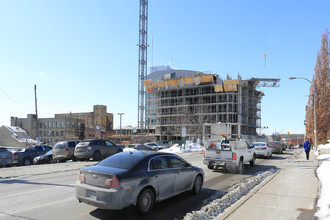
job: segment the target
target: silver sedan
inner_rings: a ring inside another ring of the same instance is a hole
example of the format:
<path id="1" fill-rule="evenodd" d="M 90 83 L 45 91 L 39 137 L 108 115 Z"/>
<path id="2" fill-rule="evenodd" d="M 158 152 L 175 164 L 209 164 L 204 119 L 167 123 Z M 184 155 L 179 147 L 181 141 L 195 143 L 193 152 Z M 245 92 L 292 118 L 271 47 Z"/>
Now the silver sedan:
<path id="1" fill-rule="evenodd" d="M 257 157 L 261 156 L 269 158 L 272 156 L 272 150 L 268 144 L 267 142 L 254 142 L 251 146 L 255 148 L 255 152 Z"/>
<path id="2" fill-rule="evenodd" d="M 186 191 L 191 191 L 195 194 L 198 194 L 202 188 L 204 177 L 203 169 L 193 166 L 180 157 L 174 154 L 158 152 L 130 151 L 126 151 L 114 155 L 105 159 L 96 165 L 81 169 L 78 175 L 78 179 L 76 183 L 76 196 L 79 201 L 104 209 L 119 210 L 134 204 L 140 213 L 147 214 L 151 211 L 155 203 L 169 198 Z"/>

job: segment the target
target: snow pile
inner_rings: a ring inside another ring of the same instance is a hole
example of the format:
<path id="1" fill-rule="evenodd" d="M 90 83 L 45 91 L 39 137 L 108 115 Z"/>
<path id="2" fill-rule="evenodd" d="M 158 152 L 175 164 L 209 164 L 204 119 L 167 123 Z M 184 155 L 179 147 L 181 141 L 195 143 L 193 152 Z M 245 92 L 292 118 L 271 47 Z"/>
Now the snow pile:
<path id="1" fill-rule="evenodd" d="M 263 181 L 268 177 L 277 171 L 276 169 L 272 169 L 261 173 L 256 176 L 251 178 L 248 180 L 241 183 L 230 188 L 228 193 L 221 198 L 217 199 L 213 201 L 209 204 L 203 207 L 198 211 L 194 211 L 187 214 L 184 218 L 184 220 L 204 220 L 213 219 L 217 217 L 233 204 L 239 200 L 245 195 L 249 193 L 252 189 Z"/>
<path id="2" fill-rule="evenodd" d="M 185 145 L 174 144 L 172 147 L 160 150 L 161 152 L 176 153 L 194 152 L 195 151 L 203 151 L 204 149 L 204 147 L 199 144 L 193 143 L 189 143 L 191 144 L 187 144 L 184 146 Z"/>
<path id="3" fill-rule="evenodd" d="M 323 154 L 318 157 L 318 159 L 325 160 L 322 164 L 317 170 L 317 174 L 321 184 L 321 188 L 320 197 L 317 204 L 318 211 L 314 214 L 321 220 L 330 219 L 330 174 L 329 176 L 330 168 L 330 154 Z M 330 148 L 330 140 L 328 140 L 329 143 L 325 145 L 321 145 L 317 146 L 321 149 L 322 148 Z"/>

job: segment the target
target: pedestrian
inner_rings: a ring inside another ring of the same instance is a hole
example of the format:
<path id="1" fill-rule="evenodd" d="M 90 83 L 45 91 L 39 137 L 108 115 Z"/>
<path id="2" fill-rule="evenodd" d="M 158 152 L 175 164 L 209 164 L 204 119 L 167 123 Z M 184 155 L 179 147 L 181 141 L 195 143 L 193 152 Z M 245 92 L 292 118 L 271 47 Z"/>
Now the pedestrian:
<path id="1" fill-rule="evenodd" d="M 306 156 L 306 159 L 309 160 L 309 155 L 311 147 L 311 145 L 308 140 L 307 138 L 304 144 L 304 148 Z"/>

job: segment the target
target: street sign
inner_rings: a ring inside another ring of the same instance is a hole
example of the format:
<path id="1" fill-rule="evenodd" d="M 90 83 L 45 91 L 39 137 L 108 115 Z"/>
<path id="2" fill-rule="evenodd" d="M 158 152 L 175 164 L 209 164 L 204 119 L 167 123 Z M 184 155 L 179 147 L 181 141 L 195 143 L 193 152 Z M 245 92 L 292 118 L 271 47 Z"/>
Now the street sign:
<path id="1" fill-rule="evenodd" d="M 182 135 L 180 136 L 185 137 L 186 137 L 186 127 L 182 127 Z"/>

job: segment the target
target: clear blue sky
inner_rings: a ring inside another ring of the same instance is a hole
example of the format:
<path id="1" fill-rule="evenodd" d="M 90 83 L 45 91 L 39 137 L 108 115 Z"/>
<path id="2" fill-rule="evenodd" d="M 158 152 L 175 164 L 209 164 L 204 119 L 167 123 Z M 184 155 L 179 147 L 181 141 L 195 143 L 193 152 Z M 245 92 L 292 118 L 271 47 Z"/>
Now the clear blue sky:
<path id="1" fill-rule="evenodd" d="M 138 49 L 139 1 L 87 0 L 0 0 L 1 33 L 0 38 L 0 125 L 10 125 L 10 116 L 25 117 L 28 113 L 35 113 L 34 96 L 34 85 L 37 85 L 38 107 L 39 118 L 54 117 L 54 113 L 79 112 L 90 112 L 95 104 L 107 105 L 108 111 L 114 114 L 114 126 L 119 126 L 119 112 L 123 112 L 122 125 L 137 125 L 138 71 Z M 253 77 L 281 78 L 280 88 L 260 88 L 265 94 L 262 101 L 262 126 L 269 126 L 267 133 L 279 132 L 304 133 L 305 106 L 307 102 L 310 84 L 303 80 L 288 81 L 288 76 L 300 76 L 312 80 L 317 54 L 321 44 L 321 37 L 330 23 L 330 0 L 291 0 L 266 1 L 209 0 L 200 1 L 194 0 L 149 0 L 149 32 L 148 69 L 152 60 L 154 65 L 170 64 L 179 69 L 202 71 L 210 71 L 224 77 L 228 74 L 235 79 L 238 73 L 245 79 Z M 266 68 L 264 58 L 267 53 Z M 153 54 L 151 47 L 153 37 Z"/>

